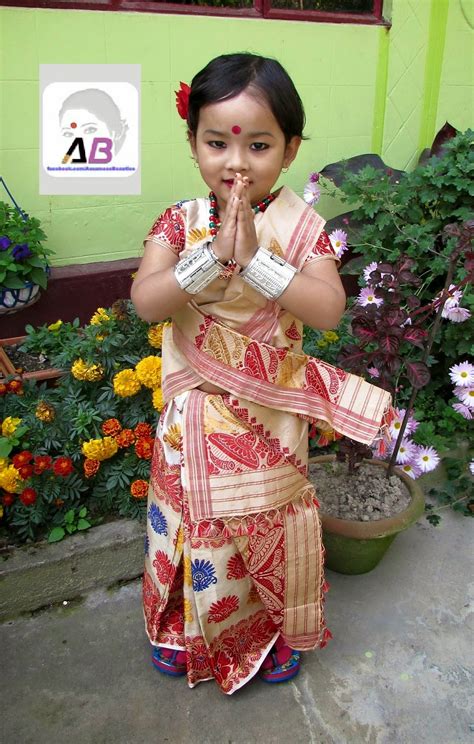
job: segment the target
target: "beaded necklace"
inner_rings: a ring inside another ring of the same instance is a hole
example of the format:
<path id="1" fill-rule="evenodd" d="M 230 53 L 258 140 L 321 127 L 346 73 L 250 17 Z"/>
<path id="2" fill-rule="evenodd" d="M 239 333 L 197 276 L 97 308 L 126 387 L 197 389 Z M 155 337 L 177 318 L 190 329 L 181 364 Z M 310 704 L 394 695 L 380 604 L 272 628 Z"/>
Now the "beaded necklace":
<path id="1" fill-rule="evenodd" d="M 217 235 L 221 222 L 218 218 L 217 198 L 214 192 L 210 191 L 209 196 L 210 207 L 209 210 L 209 231 L 212 237 L 212 241 L 214 241 Z M 259 203 L 252 208 L 254 214 L 265 211 L 271 202 L 275 200 L 276 194 L 271 193 L 260 201 Z M 229 279 L 233 274 L 237 265 L 234 259 L 230 259 L 225 268 L 218 277 L 222 279 Z"/>

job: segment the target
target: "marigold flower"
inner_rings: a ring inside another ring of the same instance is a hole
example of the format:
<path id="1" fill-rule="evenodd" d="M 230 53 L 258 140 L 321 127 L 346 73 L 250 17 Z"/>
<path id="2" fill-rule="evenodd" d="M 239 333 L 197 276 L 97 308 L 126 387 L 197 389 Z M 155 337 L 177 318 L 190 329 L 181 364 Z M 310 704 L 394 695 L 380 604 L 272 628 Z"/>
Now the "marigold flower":
<path id="1" fill-rule="evenodd" d="M 135 395 L 141 388 L 141 384 L 136 372 L 130 368 L 117 373 L 113 378 L 114 393 L 121 397 L 127 397 Z"/>
<path id="2" fill-rule="evenodd" d="M 98 471 L 100 466 L 100 462 L 98 460 L 94 460 L 86 458 L 83 463 L 84 473 L 85 477 L 88 478 L 93 477 Z"/>
<path id="3" fill-rule="evenodd" d="M 101 461 L 111 458 L 118 450 L 118 446 L 114 438 L 108 436 L 101 439 L 92 439 L 82 444 L 81 452 L 89 459 Z"/>
<path id="4" fill-rule="evenodd" d="M 50 331 L 54 332 L 58 330 L 62 326 L 63 322 L 62 320 L 57 320 L 57 321 L 47 326 L 47 329 Z"/>
<path id="5" fill-rule="evenodd" d="M 130 488 L 131 493 L 134 498 L 139 499 L 146 498 L 148 491 L 149 485 L 147 481 L 140 479 L 132 482 Z"/>
<path id="6" fill-rule="evenodd" d="M 30 464 L 26 464 L 18 468 L 19 475 L 22 480 L 26 480 L 32 476 L 33 474 L 33 466 Z"/>
<path id="7" fill-rule="evenodd" d="M 7 385 L 3 384 L 5 383 L 0 383 L 0 396 L 1 396 L 5 395 L 8 391 Z"/>
<path id="8" fill-rule="evenodd" d="M 144 422 L 140 422 L 134 429 L 135 436 L 138 438 L 143 437 L 150 437 L 152 434 L 152 429 L 151 425 Z"/>
<path id="9" fill-rule="evenodd" d="M 128 308 L 127 303 L 124 299 L 119 299 L 112 304 L 111 309 L 113 315 L 117 320 L 124 321 L 128 314 Z"/>
<path id="10" fill-rule="evenodd" d="M 109 316 L 104 308 L 99 307 L 93 315 L 90 320 L 90 325 L 98 325 L 102 323 L 110 320 L 110 316 Z"/>
<path id="11" fill-rule="evenodd" d="M 86 381 L 93 382 L 100 381 L 104 376 L 104 369 L 101 365 L 97 364 L 93 364 L 88 366 L 86 371 L 85 376 Z"/>
<path id="12" fill-rule="evenodd" d="M 129 446 L 135 442 L 135 435 L 133 430 L 127 428 L 122 430 L 115 438 L 115 441 L 120 448 L 125 448 Z"/>
<path id="13" fill-rule="evenodd" d="M 55 416 L 55 408 L 50 404 L 44 401 L 39 401 L 35 411 L 35 416 L 40 420 L 44 422 L 50 422 L 54 420 Z"/>
<path id="14" fill-rule="evenodd" d="M 13 379 L 15 380 L 10 380 L 6 385 L 6 391 L 17 395 L 22 395 L 23 393 L 23 384 L 21 380 Z"/>
<path id="15" fill-rule="evenodd" d="M 74 471 L 74 467 L 71 457 L 61 456 L 54 461 L 53 470 L 54 474 L 56 475 L 65 477 Z"/>
<path id="16" fill-rule="evenodd" d="M 32 505 L 36 502 L 37 498 L 37 493 L 35 489 L 31 488 L 25 488 L 21 493 L 19 497 L 20 501 L 26 506 Z"/>
<path id="17" fill-rule="evenodd" d="M 152 458 L 154 443 L 154 439 L 151 437 L 142 437 L 137 440 L 135 447 L 135 451 L 138 457 L 142 459 L 150 460 Z"/>
<path id="18" fill-rule="evenodd" d="M 3 505 L 7 507 L 12 505 L 14 501 L 15 495 L 11 493 L 4 493 L 2 497 L 2 501 Z"/>
<path id="19" fill-rule="evenodd" d="M 329 344 L 337 342 L 339 340 L 339 336 L 336 332 L 332 331 L 325 331 L 323 335 L 324 338 Z"/>
<path id="20" fill-rule="evenodd" d="M 9 465 L 0 472 L 0 487 L 8 492 L 17 493 L 22 486 L 22 482 L 20 478 L 18 470 L 12 465 Z"/>
<path id="21" fill-rule="evenodd" d="M 161 323 L 151 327 L 148 332 L 148 341 L 150 345 L 155 348 L 161 348 L 162 344 L 163 336 L 164 329 L 172 325 L 169 321 L 165 323 Z"/>
<path id="22" fill-rule="evenodd" d="M 28 450 L 23 450 L 22 452 L 15 454 L 12 458 L 12 464 L 17 468 L 23 467 L 22 466 L 30 463 L 33 457 L 32 453 Z"/>
<path id="23" fill-rule="evenodd" d="M 8 437 L 14 434 L 16 430 L 21 423 L 21 419 L 8 416 L 10 417 L 5 418 L 2 424 L 1 432 L 3 437 Z"/>
<path id="24" fill-rule="evenodd" d="M 5 457 L 6 458 L 1 458 L 0 456 L 0 472 L 4 470 L 8 467 L 9 463 L 9 458 Z"/>
<path id="25" fill-rule="evenodd" d="M 39 455 L 34 458 L 34 473 L 38 475 L 52 468 L 53 462 L 51 456 L 47 455 Z"/>
<path id="26" fill-rule="evenodd" d="M 161 388 L 158 388 L 153 391 L 152 399 L 153 405 L 156 410 L 161 411 L 164 405 L 163 395 L 162 390 Z"/>
<path id="27" fill-rule="evenodd" d="M 71 368 L 71 372 L 74 377 L 79 380 L 83 381 L 87 380 L 88 365 L 84 362 L 82 358 L 79 358 L 72 364 Z"/>
<path id="28" fill-rule="evenodd" d="M 114 437 L 119 434 L 122 429 L 120 422 L 115 418 L 110 418 L 103 422 L 101 426 L 102 431 L 105 435 Z"/>
<path id="29" fill-rule="evenodd" d="M 154 389 L 161 385 L 161 378 L 162 362 L 161 357 L 155 356 L 148 356 L 141 360 L 135 367 L 136 373 L 141 383 L 147 387 Z"/>

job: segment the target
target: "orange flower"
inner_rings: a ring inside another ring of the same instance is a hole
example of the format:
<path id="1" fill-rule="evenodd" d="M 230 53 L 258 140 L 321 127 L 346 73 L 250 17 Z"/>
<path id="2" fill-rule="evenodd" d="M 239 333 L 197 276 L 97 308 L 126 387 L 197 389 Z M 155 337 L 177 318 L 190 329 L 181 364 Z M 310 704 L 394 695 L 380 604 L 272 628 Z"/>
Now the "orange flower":
<path id="1" fill-rule="evenodd" d="M 21 467 L 30 463 L 33 456 L 31 452 L 27 450 L 23 450 L 22 452 L 18 453 L 12 457 L 12 462 L 14 466 L 18 469 Z"/>
<path id="2" fill-rule="evenodd" d="M 151 425 L 143 422 L 141 422 L 135 427 L 134 432 L 137 438 L 144 437 L 151 437 L 152 429 Z"/>
<path id="3" fill-rule="evenodd" d="M 93 477 L 98 471 L 101 463 L 97 460 L 93 460 L 86 457 L 83 464 L 85 477 L 88 478 Z"/>
<path id="4" fill-rule="evenodd" d="M 132 495 L 135 499 L 139 499 L 146 498 L 148 491 L 149 486 L 147 481 L 139 479 L 141 480 L 136 480 L 131 483 L 130 490 Z"/>
<path id="5" fill-rule="evenodd" d="M 102 431 L 105 435 L 114 437 L 118 435 L 122 431 L 122 427 L 118 419 L 114 418 L 110 418 L 103 422 L 101 427 Z"/>
<path id="6" fill-rule="evenodd" d="M 6 386 L 7 393 L 8 392 L 10 392 L 14 394 L 21 395 L 23 394 L 23 384 L 21 380 L 14 379 L 14 380 L 9 381 Z"/>
<path id="7" fill-rule="evenodd" d="M 124 448 L 129 446 L 135 442 L 135 435 L 132 429 L 123 429 L 115 438 L 116 443 L 120 448 Z"/>
<path id="8" fill-rule="evenodd" d="M 137 441 L 135 445 L 135 452 L 139 458 L 148 460 L 152 458 L 154 442 L 154 439 L 151 437 L 140 437 Z"/>
<path id="9" fill-rule="evenodd" d="M 52 458 L 47 455 L 42 456 L 36 456 L 34 459 L 34 473 L 39 475 L 43 472 L 52 468 Z"/>
<path id="10" fill-rule="evenodd" d="M 8 390 L 7 385 L 3 384 L 5 383 L 0 383 L 0 396 L 2 396 L 6 394 Z"/>
<path id="11" fill-rule="evenodd" d="M 71 458 L 65 456 L 61 456 L 56 459 L 53 466 L 53 470 L 55 475 L 59 475 L 65 477 L 74 471 L 74 467 Z"/>

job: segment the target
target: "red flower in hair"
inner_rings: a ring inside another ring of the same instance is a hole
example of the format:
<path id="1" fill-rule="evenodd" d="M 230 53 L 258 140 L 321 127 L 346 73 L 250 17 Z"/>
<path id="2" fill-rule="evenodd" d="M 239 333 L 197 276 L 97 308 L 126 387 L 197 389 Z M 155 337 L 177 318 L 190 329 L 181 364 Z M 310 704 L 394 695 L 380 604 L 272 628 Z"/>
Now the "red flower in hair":
<path id="1" fill-rule="evenodd" d="M 176 97 L 176 107 L 179 115 L 182 119 L 187 120 L 189 104 L 189 97 L 191 89 L 189 85 L 181 81 L 179 91 L 175 91 Z"/>

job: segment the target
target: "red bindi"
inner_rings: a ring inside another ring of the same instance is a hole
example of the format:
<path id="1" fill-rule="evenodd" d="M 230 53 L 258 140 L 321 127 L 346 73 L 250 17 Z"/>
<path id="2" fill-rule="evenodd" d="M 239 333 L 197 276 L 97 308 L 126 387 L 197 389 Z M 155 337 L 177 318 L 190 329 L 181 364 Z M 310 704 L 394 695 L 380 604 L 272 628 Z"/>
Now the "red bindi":
<path id="1" fill-rule="evenodd" d="M 241 133 L 241 127 L 237 125 L 234 125 L 231 130 L 233 134 L 237 134 L 236 135 Z"/>
<path id="2" fill-rule="evenodd" d="M 72 122 L 70 126 L 72 128 L 76 128 L 77 126 L 78 125 L 74 122 Z"/>

